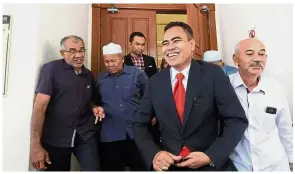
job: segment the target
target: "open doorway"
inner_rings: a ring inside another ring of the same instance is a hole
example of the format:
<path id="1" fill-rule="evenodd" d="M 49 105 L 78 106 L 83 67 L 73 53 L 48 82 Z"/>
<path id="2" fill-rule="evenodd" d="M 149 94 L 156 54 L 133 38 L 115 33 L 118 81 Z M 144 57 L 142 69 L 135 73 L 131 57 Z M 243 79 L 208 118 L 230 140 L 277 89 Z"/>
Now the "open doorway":
<path id="1" fill-rule="evenodd" d="M 129 53 L 129 35 L 135 31 L 141 31 L 147 38 L 145 54 L 154 57 L 159 68 L 162 58 L 161 43 L 163 35 L 163 29 L 165 25 L 172 21 L 183 21 L 189 24 L 192 28 L 196 42 L 196 46 L 194 56 L 195 59 L 202 59 L 204 52 L 209 49 L 213 49 L 217 50 L 217 45 L 215 21 L 215 4 L 92 4 L 92 38 L 91 61 L 91 69 L 95 77 L 99 72 L 104 71 L 101 50 L 102 46 L 110 42 L 114 42 L 120 44 L 125 55 Z M 207 8 L 206 14 L 203 14 L 202 11 L 203 7 Z M 211 26 L 209 31 L 206 26 Z M 211 20 L 206 20 L 206 16 Z"/>

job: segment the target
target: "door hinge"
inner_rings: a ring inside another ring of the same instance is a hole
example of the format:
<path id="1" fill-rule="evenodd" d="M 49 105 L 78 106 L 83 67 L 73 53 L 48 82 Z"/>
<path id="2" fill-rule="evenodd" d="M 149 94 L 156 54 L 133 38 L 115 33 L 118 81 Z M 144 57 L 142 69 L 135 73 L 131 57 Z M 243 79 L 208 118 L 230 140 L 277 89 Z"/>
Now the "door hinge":
<path id="1" fill-rule="evenodd" d="M 108 12 L 113 14 L 118 13 L 119 13 L 119 9 L 116 7 L 115 6 L 113 3 L 110 8 L 107 8 L 107 10 Z"/>

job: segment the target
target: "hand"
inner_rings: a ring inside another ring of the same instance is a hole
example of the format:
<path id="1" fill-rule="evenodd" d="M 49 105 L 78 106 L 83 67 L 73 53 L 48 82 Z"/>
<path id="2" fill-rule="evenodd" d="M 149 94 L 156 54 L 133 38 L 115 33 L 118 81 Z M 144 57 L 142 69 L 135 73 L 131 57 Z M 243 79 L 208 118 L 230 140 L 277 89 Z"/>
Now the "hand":
<path id="1" fill-rule="evenodd" d="M 155 156 L 153 160 L 153 168 L 157 171 L 163 171 L 168 170 L 169 167 L 180 160 L 181 158 L 181 156 L 176 156 L 166 151 L 162 151 L 158 152 Z"/>
<path id="2" fill-rule="evenodd" d="M 93 108 L 93 112 L 96 118 L 95 120 L 95 124 L 97 124 L 98 120 L 101 121 L 102 121 L 103 117 L 104 119 L 105 117 L 104 109 L 102 107 L 96 106 L 94 107 Z"/>
<path id="3" fill-rule="evenodd" d="M 182 162 L 176 164 L 176 166 L 181 167 L 188 167 L 194 169 L 210 164 L 211 162 L 210 158 L 204 153 L 202 152 L 191 152 L 189 155 L 182 159 L 186 160 Z"/>
<path id="4" fill-rule="evenodd" d="M 30 155 L 32 165 L 34 169 L 44 170 L 48 168 L 45 165 L 45 161 L 47 164 L 51 164 L 49 157 L 49 155 L 47 151 L 39 144 L 37 145 L 33 145 L 31 146 Z"/>
<path id="5" fill-rule="evenodd" d="M 152 126 L 154 126 L 156 123 L 157 122 L 156 117 L 153 117 L 152 121 L 150 122 L 152 122 Z"/>
<path id="6" fill-rule="evenodd" d="M 289 163 L 290 170 L 293 171 L 293 163 Z"/>

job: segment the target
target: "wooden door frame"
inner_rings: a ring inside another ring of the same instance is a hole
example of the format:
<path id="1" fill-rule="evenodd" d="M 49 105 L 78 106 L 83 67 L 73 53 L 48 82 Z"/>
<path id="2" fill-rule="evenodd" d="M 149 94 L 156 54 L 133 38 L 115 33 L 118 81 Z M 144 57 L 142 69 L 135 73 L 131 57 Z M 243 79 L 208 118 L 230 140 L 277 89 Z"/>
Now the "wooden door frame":
<path id="1" fill-rule="evenodd" d="M 101 9 L 107 8 L 111 7 L 112 4 L 92 4 L 92 30 L 91 53 L 91 69 L 95 77 L 97 76 L 100 71 L 100 66 L 101 44 L 101 39 L 100 37 L 101 33 L 100 29 L 101 25 Z M 114 4 L 117 8 L 122 9 L 135 9 L 133 10 L 140 9 L 148 10 L 167 11 L 186 11 L 186 4 Z M 218 50 L 217 49 L 217 40 L 215 17 L 215 4 L 195 4 L 200 6 L 204 5 L 207 5 L 209 9 L 209 23 L 210 29 L 209 33 L 210 43 L 210 49 Z M 95 31 L 97 32 L 92 32 Z"/>

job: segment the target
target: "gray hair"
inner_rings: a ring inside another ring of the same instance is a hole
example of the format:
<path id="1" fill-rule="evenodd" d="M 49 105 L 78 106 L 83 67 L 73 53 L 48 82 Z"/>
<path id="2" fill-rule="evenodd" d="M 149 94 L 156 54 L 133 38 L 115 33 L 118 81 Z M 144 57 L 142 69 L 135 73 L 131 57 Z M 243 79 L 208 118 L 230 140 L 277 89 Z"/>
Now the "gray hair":
<path id="1" fill-rule="evenodd" d="M 66 49 L 65 48 L 64 43 L 69 39 L 71 39 L 75 42 L 82 41 L 84 45 L 84 42 L 82 38 L 78 36 L 74 35 L 70 35 L 68 36 L 67 36 L 61 39 L 60 44 L 62 50 Z"/>

